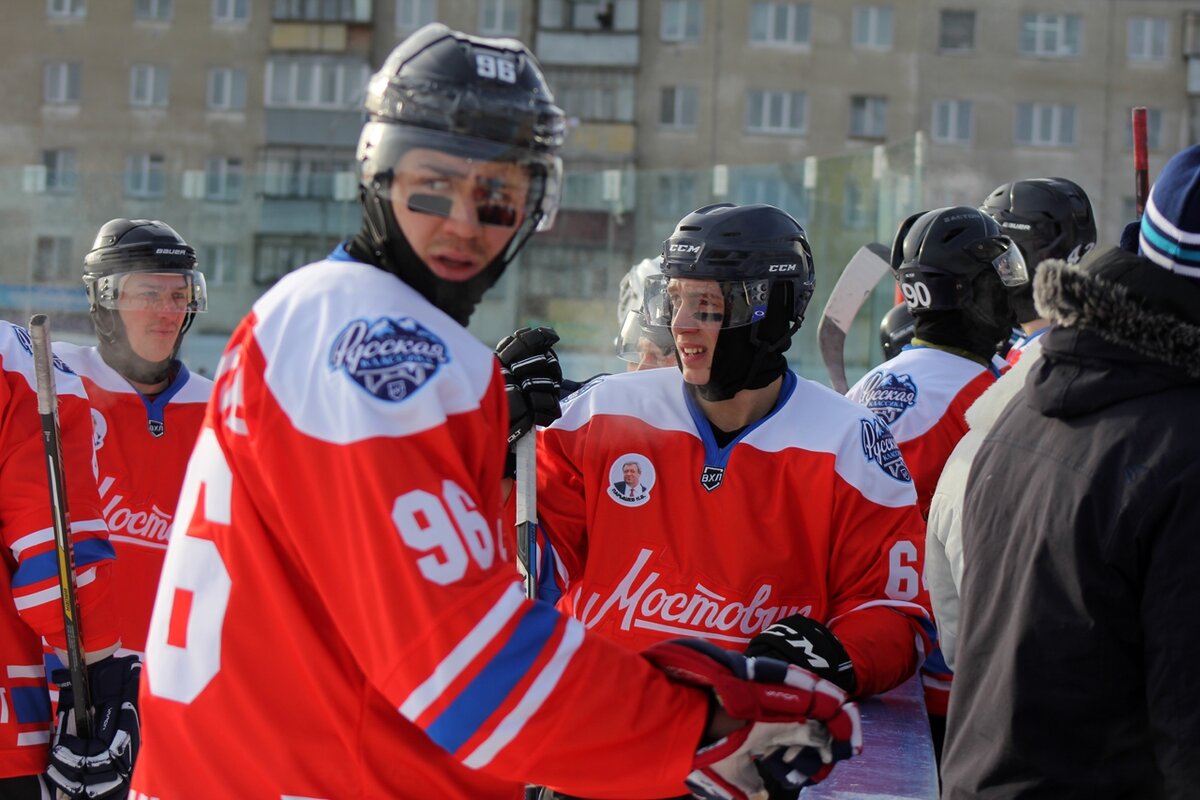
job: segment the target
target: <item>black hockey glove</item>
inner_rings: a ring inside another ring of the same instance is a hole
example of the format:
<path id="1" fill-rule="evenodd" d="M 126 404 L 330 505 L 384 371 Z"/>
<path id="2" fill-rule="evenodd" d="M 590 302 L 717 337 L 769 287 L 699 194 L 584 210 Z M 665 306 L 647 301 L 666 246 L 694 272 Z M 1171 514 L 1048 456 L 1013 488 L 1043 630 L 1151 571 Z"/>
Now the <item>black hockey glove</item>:
<path id="1" fill-rule="evenodd" d="M 1119 242 L 1119 248 L 1127 252 L 1137 255 L 1139 251 L 1140 225 L 1140 220 L 1135 220 L 1126 224 L 1122 231 Z"/>
<path id="2" fill-rule="evenodd" d="M 522 328 L 500 342 L 495 349 L 505 381 L 510 415 L 508 441 L 510 445 L 537 425 L 542 426 L 549 425 L 561 415 L 559 404 L 562 373 L 553 345 L 560 340 L 557 333 L 550 328 L 540 327 L 535 329 Z"/>
<path id="3" fill-rule="evenodd" d="M 60 688 L 57 719 L 46 777 L 63 793 L 74 800 L 121 797 L 129 793 L 129 781 L 140 744 L 140 726 L 137 706 L 138 684 L 142 666 L 136 656 L 108 657 L 88 667 L 95 730 L 88 740 L 76 736 L 73 690 L 69 670 L 60 668 L 52 673 L 52 679 Z"/>
<path id="4" fill-rule="evenodd" d="M 856 679 L 850 657 L 841 643 L 831 631 L 819 622 L 800 614 L 796 614 L 778 621 L 754 637 L 747 646 L 745 654 L 749 656 L 769 656 L 805 668 L 820 677 L 830 681 L 851 695 L 856 691 Z"/>

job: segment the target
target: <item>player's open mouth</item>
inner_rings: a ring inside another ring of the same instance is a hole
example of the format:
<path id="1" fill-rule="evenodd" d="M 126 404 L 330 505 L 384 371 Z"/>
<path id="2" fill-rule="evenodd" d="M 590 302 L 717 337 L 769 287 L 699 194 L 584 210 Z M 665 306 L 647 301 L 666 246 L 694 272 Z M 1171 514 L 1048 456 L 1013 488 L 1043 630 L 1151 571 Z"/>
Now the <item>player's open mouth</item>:
<path id="1" fill-rule="evenodd" d="M 447 271 L 452 272 L 476 270 L 479 265 L 479 260 L 469 257 L 460 257 L 455 255 L 439 254 L 431 257 L 431 260 L 435 261 Z"/>

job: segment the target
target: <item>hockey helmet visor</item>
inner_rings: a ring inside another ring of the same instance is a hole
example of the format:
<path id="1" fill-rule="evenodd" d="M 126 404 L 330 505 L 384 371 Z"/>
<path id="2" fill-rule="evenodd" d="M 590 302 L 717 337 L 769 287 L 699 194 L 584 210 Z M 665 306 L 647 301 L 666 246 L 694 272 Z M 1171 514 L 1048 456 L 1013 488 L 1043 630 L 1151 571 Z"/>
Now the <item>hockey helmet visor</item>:
<path id="1" fill-rule="evenodd" d="M 118 271 L 100 276 L 84 276 L 91 305 L 112 310 L 201 313 L 207 311 L 207 290 L 204 276 L 198 269 L 166 269 L 159 271 L 137 270 Z"/>
<path id="2" fill-rule="evenodd" d="M 641 309 L 631 309 L 627 313 L 615 343 L 617 357 L 636 366 L 639 370 L 663 366 L 673 366 L 675 362 L 674 342 L 670 330 L 664 327 L 648 325 Z"/>
<path id="3" fill-rule="evenodd" d="M 735 328 L 753 324 L 766 318 L 771 290 L 771 281 L 767 279 L 717 280 L 706 278 L 688 278 L 657 275 L 646 279 L 644 306 L 645 322 L 649 327 L 668 328 L 672 326 Z"/>

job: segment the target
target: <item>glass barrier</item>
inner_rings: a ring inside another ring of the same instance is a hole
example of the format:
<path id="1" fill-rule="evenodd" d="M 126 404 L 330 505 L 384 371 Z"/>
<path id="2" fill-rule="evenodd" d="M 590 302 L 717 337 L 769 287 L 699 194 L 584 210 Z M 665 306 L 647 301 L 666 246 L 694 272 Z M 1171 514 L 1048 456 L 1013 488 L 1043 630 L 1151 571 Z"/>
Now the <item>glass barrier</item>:
<path id="1" fill-rule="evenodd" d="M 617 295 L 619 281 L 633 263 L 656 255 L 677 221 L 691 210 L 714 202 L 773 203 L 797 217 L 808 231 L 817 271 L 816 291 L 788 356 L 794 368 L 806 377 L 829 383 L 816 343 L 817 326 L 829 293 L 849 258 L 863 244 L 875 240 L 888 246 L 900 221 L 921 207 L 922 141 L 867 147 L 857 154 L 773 164 L 717 165 L 691 170 L 567 170 L 561 210 L 553 230 L 536 236 L 471 318 L 471 330 L 490 345 L 521 325 L 550 325 L 559 331 L 564 372 L 575 379 L 626 368 L 612 349 L 619 327 Z M 83 258 L 101 224 L 114 217 L 153 218 L 168 222 L 196 248 L 209 288 L 209 311 L 198 318 L 182 352 L 192 369 L 211 375 L 227 337 L 258 296 L 288 271 L 323 256 L 360 225 L 356 180 L 352 172 L 244 174 L 238 164 L 173 174 L 149 163 L 142 172 L 50 172 L 42 165 L 0 169 L 0 247 L 6 256 L 0 275 L 0 317 L 25 324 L 32 313 L 50 313 L 55 337 L 87 342 L 91 332 L 81 280 Z M 845 360 L 851 382 L 882 359 L 877 333 L 880 319 L 893 304 L 894 286 L 885 278 L 864 304 L 847 338 Z"/>

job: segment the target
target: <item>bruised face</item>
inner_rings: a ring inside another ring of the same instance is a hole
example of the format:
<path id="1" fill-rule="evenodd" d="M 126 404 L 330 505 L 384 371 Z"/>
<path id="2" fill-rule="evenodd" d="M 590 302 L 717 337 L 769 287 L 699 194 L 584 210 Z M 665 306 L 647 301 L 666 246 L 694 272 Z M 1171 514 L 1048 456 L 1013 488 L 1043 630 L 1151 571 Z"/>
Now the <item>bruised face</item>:
<path id="1" fill-rule="evenodd" d="M 710 381 L 713 358 L 724 315 L 724 299 L 719 283 L 712 280 L 672 278 L 666 289 L 672 309 L 671 330 L 681 371 L 685 382 L 696 385 L 705 385 Z"/>
<path id="2" fill-rule="evenodd" d="M 482 272 L 506 247 L 524 219 L 530 184 L 529 171 L 515 163 L 490 161 L 479 162 L 428 148 L 416 148 L 406 152 L 395 166 L 391 189 L 391 201 L 397 221 L 409 244 L 436 277 L 451 282 L 467 281 Z"/>
<path id="3" fill-rule="evenodd" d="M 127 333 L 130 347 L 136 355 L 150 362 L 160 362 L 170 358 L 185 319 L 192 296 L 187 278 L 181 274 L 133 272 L 124 278 L 120 287 L 121 306 L 118 312 Z"/>

